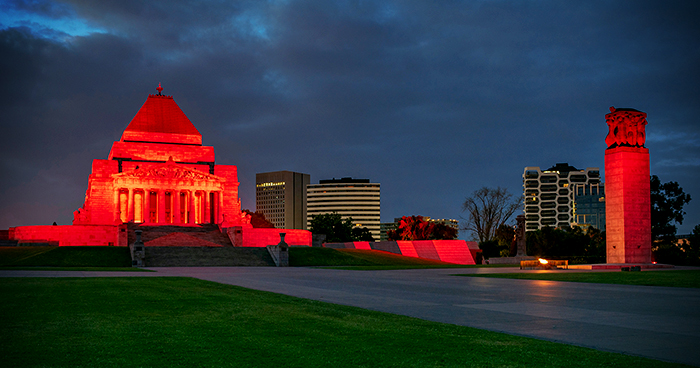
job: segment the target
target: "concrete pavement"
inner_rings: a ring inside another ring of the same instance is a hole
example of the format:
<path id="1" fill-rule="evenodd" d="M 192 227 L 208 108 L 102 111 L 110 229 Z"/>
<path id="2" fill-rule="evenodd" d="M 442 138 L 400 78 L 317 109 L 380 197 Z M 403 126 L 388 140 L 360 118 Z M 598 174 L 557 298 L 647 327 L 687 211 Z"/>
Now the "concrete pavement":
<path id="1" fill-rule="evenodd" d="M 377 271 L 358 271 L 300 268 L 241 267 L 237 268 L 207 267 L 203 268 L 153 268 L 158 272 L 76 272 L 75 276 L 93 277 L 136 276 L 186 276 L 277 293 L 415 317 L 427 320 L 461 325 L 610 351 L 700 366 L 700 293 L 698 289 L 597 284 L 465 277 L 450 276 L 459 273 L 498 272 L 523 272 L 517 269 L 480 268 L 474 269 L 436 269 Z M 0 271 L 0 276 L 25 276 L 56 277 L 69 276 L 73 271 Z"/>

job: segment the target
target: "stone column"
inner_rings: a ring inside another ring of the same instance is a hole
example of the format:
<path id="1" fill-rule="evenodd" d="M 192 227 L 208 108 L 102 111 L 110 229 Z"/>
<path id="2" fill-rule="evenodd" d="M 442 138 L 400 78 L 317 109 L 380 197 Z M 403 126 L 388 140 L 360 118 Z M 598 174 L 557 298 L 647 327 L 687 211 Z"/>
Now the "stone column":
<path id="1" fill-rule="evenodd" d="M 157 205 L 157 223 L 162 224 L 163 224 L 167 222 L 165 216 L 165 190 L 160 189 L 157 193 L 158 202 Z"/>
<path id="2" fill-rule="evenodd" d="M 218 199 L 217 218 L 217 223 L 221 223 L 224 221 L 223 216 L 223 191 L 219 191 L 218 194 Z"/>
<path id="3" fill-rule="evenodd" d="M 171 212 L 173 217 L 173 221 L 171 222 L 178 224 L 183 222 L 180 217 L 180 191 L 178 190 L 173 192 L 172 192 L 171 196 L 173 203 L 172 207 L 171 208 Z"/>
<path id="4" fill-rule="evenodd" d="M 143 201 L 144 203 L 143 214 L 144 212 L 143 219 L 143 223 L 147 223 L 150 222 L 150 190 L 148 189 L 144 189 L 144 197 Z"/>
<path id="5" fill-rule="evenodd" d="M 128 188 L 127 204 L 128 212 L 127 222 L 130 222 L 134 220 L 134 189 L 132 188 Z"/>
<path id="6" fill-rule="evenodd" d="M 189 190 L 188 193 L 189 210 L 188 211 L 188 223 L 193 224 L 195 224 L 196 211 L 195 208 L 195 193 L 193 190 Z"/>
<path id="7" fill-rule="evenodd" d="M 204 196 L 203 207 L 204 209 L 203 214 L 202 223 L 211 223 L 210 214 L 211 210 L 210 209 L 211 204 L 210 201 L 210 191 L 204 191 Z"/>
<path id="8" fill-rule="evenodd" d="M 650 190 L 650 171 L 649 150 L 644 147 L 645 137 L 646 113 L 633 109 L 617 109 L 610 107 L 611 112 L 605 116 L 610 131 L 606 139 L 608 146 L 605 152 L 606 242 L 607 263 L 651 263 L 651 213 Z"/>
<path id="9" fill-rule="evenodd" d="M 115 188 L 114 191 L 114 221 L 117 222 L 121 222 L 120 215 L 120 207 L 119 192 L 119 188 Z"/>

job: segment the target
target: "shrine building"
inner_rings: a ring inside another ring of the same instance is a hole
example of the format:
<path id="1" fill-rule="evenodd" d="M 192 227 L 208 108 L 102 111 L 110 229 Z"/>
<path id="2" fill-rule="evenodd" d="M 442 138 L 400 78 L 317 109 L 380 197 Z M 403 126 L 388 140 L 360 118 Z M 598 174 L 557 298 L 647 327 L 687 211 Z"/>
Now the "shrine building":
<path id="1" fill-rule="evenodd" d="M 194 227 L 210 224 L 218 227 L 218 231 L 230 237 L 230 242 L 219 246 L 264 246 L 277 244 L 281 232 L 287 233 L 286 240 L 289 245 L 311 245 L 311 233 L 304 230 L 278 229 L 254 229 L 250 224 L 250 217 L 242 211 L 238 193 L 237 166 L 217 164 L 213 147 L 202 145 L 202 136 L 171 96 L 163 95 L 160 83 L 156 93 L 149 96 L 126 128 L 118 141 L 114 142 L 106 159 L 94 159 L 83 206 L 74 212 L 73 226 L 22 226 L 9 229 L 9 238 L 21 243 L 46 242 L 61 245 L 128 245 L 127 227 L 133 230 L 134 226 L 151 227 L 157 226 Z"/>
<path id="2" fill-rule="evenodd" d="M 151 224 L 183 224 L 222 223 L 225 217 L 232 225 L 241 222 L 241 207 L 238 193 L 237 168 L 232 165 L 216 165 L 213 147 L 203 146 L 201 134 L 182 111 L 171 96 L 162 95 L 160 85 L 158 95 L 150 95 L 122 134 L 121 139 L 113 144 L 107 159 L 95 159 L 93 163 L 84 205 L 74 213 L 74 224 L 110 224 L 128 222 Z"/>

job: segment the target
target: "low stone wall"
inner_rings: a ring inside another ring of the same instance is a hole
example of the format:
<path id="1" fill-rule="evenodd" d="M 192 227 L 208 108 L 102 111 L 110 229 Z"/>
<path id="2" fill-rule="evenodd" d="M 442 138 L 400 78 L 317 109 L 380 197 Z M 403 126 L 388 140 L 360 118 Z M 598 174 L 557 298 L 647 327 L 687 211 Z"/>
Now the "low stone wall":
<path id="1" fill-rule="evenodd" d="M 476 243 L 462 240 L 424 240 L 420 241 L 399 241 L 365 242 L 331 243 L 324 244 L 324 247 L 332 248 L 351 249 L 368 249 L 385 251 L 405 256 L 423 258 L 458 264 L 472 265 L 475 264 L 475 255 L 477 251 L 472 249 Z"/>
<path id="2" fill-rule="evenodd" d="M 285 242 L 290 246 L 312 246 L 312 236 L 311 232 L 305 230 L 291 229 L 257 228 L 242 228 L 242 245 L 234 244 L 234 246 L 253 247 L 265 247 L 269 245 L 274 245 L 280 243 L 280 233 L 286 233 Z"/>
<path id="3" fill-rule="evenodd" d="M 56 243 L 60 246 L 115 246 L 119 245 L 118 236 L 118 226 L 114 225 L 63 225 L 59 226 L 43 225 L 36 226 L 22 226 L 9 229 L 9 237 L 19 243 L 37 243 L 35 242 Z"/>

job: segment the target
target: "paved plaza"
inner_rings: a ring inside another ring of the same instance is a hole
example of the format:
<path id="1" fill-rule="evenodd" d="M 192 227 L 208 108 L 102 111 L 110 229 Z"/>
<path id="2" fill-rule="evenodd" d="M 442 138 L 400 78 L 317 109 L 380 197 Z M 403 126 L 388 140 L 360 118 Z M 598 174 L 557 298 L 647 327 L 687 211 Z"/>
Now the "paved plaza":
<path id="1" fill-rule="evenodd" d="M 73 276 L 96 277 L 142 276 L 146 277 L 169 276 L 184 276 L 334 303 L 415 317 L 427 320 L 461 325 L 610 351 L 700 366 L 700 289 L 578 283 L 451 276 L 460 273 L 495 272 L 523 272 L 517 269 L 490 268 L 375 271 L 359 271 L 301 268 L 236 267 L 154 268 L 158 272 L 85 272 L 63 271 L 0 271 L 0 276 L 30 276 L 53 277 Z"/>

